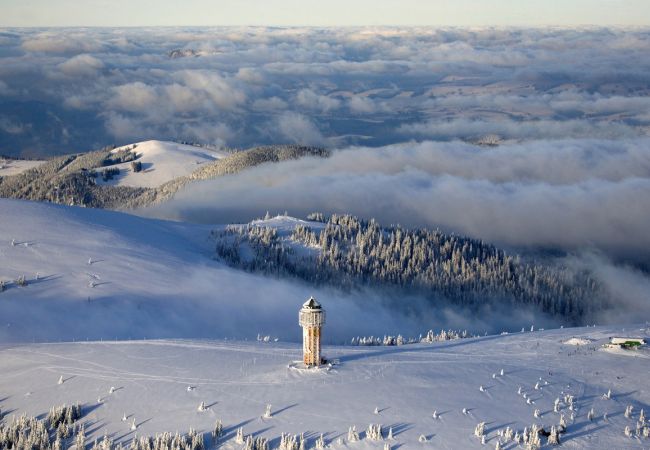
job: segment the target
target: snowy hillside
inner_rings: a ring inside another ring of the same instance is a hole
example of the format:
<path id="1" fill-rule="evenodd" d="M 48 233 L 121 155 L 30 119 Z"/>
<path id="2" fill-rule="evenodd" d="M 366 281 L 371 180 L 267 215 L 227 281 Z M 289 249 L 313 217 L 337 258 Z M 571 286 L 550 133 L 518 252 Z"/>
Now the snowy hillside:
<path id="1" fill-rule="evenodd" d="M 197 169 L 201 164 L 225 157 L 229 153 L 171 142 L 152 140 L 117 148 L 111 152 L 116 153 L 122 150 L 131 148 L 135 145 L 134 151 L 142 165 L 142 170 L 136 173 L 132 169 L 130 161 L 112 166 L 121 172 L 106 182 L 99 178 L 97 184 L 105 184 L 135 187 L 156 187 L 181 176 L 187 176 Z"/>
<path id="2" fill-rule="evenodd" d="M 255 338 L 259 332 L 295 341 L 300 338 L 300 330 L 296 322 L 297 307 L 310 295 L 325 299 L 329 309 L 340 313 L 331 320 L 327 339 L 336 342 L 348 341 L 352 336 L 389 333 L 416 335 L 433 327 L 443 327 L 439 317 L 435 322 L 431 317 L 406 318 L 377 306 L 368 313 L 363 307 L 371 295 L 347 294 L 245 273 L 225 266 L 213 259 L 215 244 L 210 238 L 211 227 L 148 219 L 110 211 L 4 199 L 0 199 L 0 280 L 7 282 L 4 291 L 0 293 L 0 342 L 160 337 Z M 17 282 L 23 275 L 28 285 L 21 287 Z M 359 323 L 361 313 L 369 319 Z"/>
<path id="3" fill-rule="evenodd" d="M 233 267 L 252 272 L 299 279 L 317 285 L 323 284 L 355 289 L 361 286 L 401 291 L 393 303 L 398 308 L 405 306 L 404 295 L 416 295 L 426 303 L 425 310 L 445 302 L 471 311 L 473 316 L 491 315 L 507 300 L 506 310 L 534 309 L 536 316 L 557 319 L 562 323 L 576 326 L 594 323 L 594 317 L 606 317 L 610 299 L 588 272 L 580 272 L 570 267 L 542 259 L 522 258 L 488 243 L 466 237 L 429 229 L 407 229 L 396 226 L 386 226 L 374 220 L 365 220 L 349 215 L 334 214 L 326 217 L 318 212 L 308 216 L 318 221 L 304 221 L 281 216 L 244 225 L 235 225 L 213 232 L 219 257 Z M 409 301 L 409 307 L 417 311 L 417 301 Z"/>
<path id="4" fill-rule="evenodd" d="M 20 173 L 24 171 L 37 166 L 43 163 L 43 161 L 37 160 L 21 160 L 7 159 L 0 157 L 0 177 L 5 176 L 15 175 Z"/>
<path id="5" fill-rule="evenodd" d="M 7 416 L 23 414 L 40 415 L 56 404 L 80 402 L 88 442 L 104 436 L 127 445 L 131 439 L 167 431 L 197 430 L 211 449 L 210 433 L 217 419 L 223 422 L 224 432 L 220 449 L 240 449 L 235 440 L 236 429 L 243 426 L 243 433 L 270 439 L 270 448 L 278 448 L 281 433 L 305 434 L 308 448 L 314 448 L 321 433 L 330 449 L 381 449 L 386 441 L 395 449 L 464 449 L 495 448 L 499 438 L 506 449 L 525 448 L 497 436 L 507 428 L 518 434 L 535 423 L 547 431 L 564 417 L 568 427 L 561 437 L 563 449 L 645 449 L 650 445 L 650 438 L 625 436 L 626 425 L 634 435 L 642 409 L 650 413 L 650 355 L 647 350 L 610 352 L 600 347 L 612 335 L 649 336 L 650 329 L 597 327 L 520 333 L 430 344 L 417 344 L 394 347 L 324 347 L 325 356 L 337 362 L 329 371 L 303 372 L 288 368 L 289 362 L 300 358 L 300 345 L 283 343 L 249 343 L 233 341 L 144 341 L 9 345 L 0 350 L 0 406 Z M 364 430 L 371 424 L 381 424 L 384 442 L 370 441 Z M 348 442 L 348 428 L 355 425 L 362 441 Z M 477 425 L 484 421 L 485 445 L 473 434 Z M 573 338 L 590 344 L 582 346 L 563 344 Z M 271 418 L 263 418 L 267 403 L 271 405 Z M 203 401 L 206 411 L 197 411 Z M 623 412 L 633 406 L 628 418 Z M 387 440 L 391 428 L 394 441 Z M 428 442 L 418 442 L 423 435 Z"/>
<path id="6" fill-rule="evenodd" d="M 351 294 L 239 272 L 212 259 L 215 244 L 210 235 L 211 227 L 153 220 L 110 211 L 2 199 L 0 205 L 0 280 L 6 282 L 0 296 L 0 390 L 1 428 L 23 413 L 43 418 L 52 406 L 80 403 L 87 444 L 106 436 L 117 444 L 158 433 L 197 430 L 209 447 L 216 420 L 223 421 L 222 449 L 240 449 L 236 430 L 270 440 L 270 448 L 278 448 L 281 433 L 305 434 L 308 448 L 315 448 L 320 434 L 331 449 L 381 449 L 386 441 L 394 448 L 474 449 L 518 446 L 500 434 L 521 433 L 535 424 L 547 430 L 565 420 L 567 428 L 561 436 L 563 449 L 643 449 L 650 445 L 640 421 L 641 410 L 650 413 L 650 353 L 647 348 L 625 351 L 602 348 L 610 336 L 650 337 L 648 326 L 598 327 L 525 332 L 405 346 L 343 346 L 356 336 L 408 333 L 414 336 L 441 321 L 449 311 L 435 310 L 425 317 L 406 317 L 384 307 L 371 293 Z M 301 356 L 297 311 L 301 302 L 313 293 L 327 309 L 324 354 L 333 364 L 328 370 L 305 372 L 287 366 Z M 277 216 L 260 222 L 285 235 L 297 224 L 319 224 Z M 381 424 L 384 442 L 371 440 L 366 430 L 369 424 Z M 485 447 L 474 433 L 476 427 L 484 421 Z M 349 442 L 347 430 L 355 425 L 361 441 Z M 254 341 L 258 334 L 271 337 L 267 343 Z M 271 417 L 263 417 L 266 405 L 271 404 Z M 468 323 L 468 318 L 456 313 L 458 323 Z M 75 437 L 64 438 L 65 447 L 73 445 Z"/>

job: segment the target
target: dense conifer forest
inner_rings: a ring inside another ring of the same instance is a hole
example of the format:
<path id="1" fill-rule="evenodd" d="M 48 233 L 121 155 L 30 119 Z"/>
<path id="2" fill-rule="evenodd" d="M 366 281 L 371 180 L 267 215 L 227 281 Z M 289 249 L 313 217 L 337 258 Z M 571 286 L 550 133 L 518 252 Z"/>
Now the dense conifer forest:
<path id="1" fill-rule="evenodd" d="M 368 286 L 423 296 L 431 303 L 448 301 L 454 304 L 474 309 L 486 304 L 496 302 L 507 305 L 530 306 L 539 311 L 580 324 L 593 313 L 603 307 L 605 300 L 600 288 L 589 273 L 510 255 L 494 246 L 478 240 L 426 229 L 408 229 L 397 226 L 383 227 L 374 220 L 367 221 L 348 215 L 333 215 L 325 220 L 322 214 L 313 214 L 310 218 L 324 221 L 322 226 L 296 225 L 291 234 L 284 237 L 276 228 L 255 224 L 232 226 L 214 233 L 217 255 L 232 266 L 255 272 L 294 277 L 320 285 L 327 284 L 349 289 Z"/>
<path id="2" fill-rule="evenodd" d="M 113 147 L 86 153 L 66 155 L 54 158 L 16 175 L 0 177 L 0 197 L 52 202 L 64 204 L 111 209 L 125 209 L 149 206 L 169 199 L 179 190 L 191 182 L 236 173 L 259 164 L 279 162 L 309 156 L 328 157 L 330 152 L 321 148 L 295 145 L 279 145 L 255 147 L 247 150 L 234 151 L 226 157 L 204 165 L 189 175 L 178 177 L 154 188 L 101 185 L 96 184 L 97 176 L 102 177 L 106 181 L 119 173 L 119 169 L 110 166 L 128 161 L 137 163 L 136 145 L 113 153 Z"/>

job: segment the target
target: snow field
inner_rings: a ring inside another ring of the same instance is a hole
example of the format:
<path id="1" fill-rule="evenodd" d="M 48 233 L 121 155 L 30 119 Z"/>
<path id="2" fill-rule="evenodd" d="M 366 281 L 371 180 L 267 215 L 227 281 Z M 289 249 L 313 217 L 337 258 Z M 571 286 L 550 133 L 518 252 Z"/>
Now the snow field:
<path id="1" fill-rule="evenodd" d="M 190 427 L 209 434 L 217 418 L 223 421 L 225 434 L 221 449 L 240 448 L 233 440 L 237 428 L 243 427 L 244 433 L 269 438 L 272 448 L 278 446 L 281 433 L 305 434 L 310 449 L 322 432 L 330 448 L 382 449 L 383 443 L 363 438 L 368 424 L 381 424 L 384 440 L 392 427 L 393 445 L 402 448 L 485 448 L 474 434 L 477 424 L 484 422 L 486 446 L 495 448 L 499 432 L 507 427 L 519 432 L 535 423 L 548 429 L 564 415 L 569 428 L 561 437 L 563 448 L 648 448 L 648 439 L 624 436 L 625 425 L 634 429 L 641 409 L 648 411 L 650 396 L 647 375 L 650 364 L 646 358 L 626 357 L 598 350 L 609 335 L 625 333 L 620 329 L 599 327 L 492 336 L 439 343 L 386 347 L 324 347 L 325 356 L 340 361 L 329 371 L 306 372 L 289 369 L 287 363 L 300 358 L 300 345 L 288 343 L 252 343 L 233 341 L 131 341 L 18 345 L 0 349 L 0 408 L 13 414 L 41 414 L 54 405 L 78 402 L 84 405 L 86 428 L 98 439 L 107 434 L 116 441 L 126 443 L 132 438 L 165 431 L 187 431 Z M 576 352 L 575 347 L 561 343 L 576 334 L 595 340 L 593 345 Z M 355 425 L 362 438 L 359 443 L 347 443 L 348 427 Z M 267 405 L 271 403 L 271 418 L 264 417 Z M 502 448 L 516 448 L 515 444 L 502 441 Z M 573 395 L 573 411 L 564 400 Z M 630 404 L 634 407 L 630 418 L 624 412 Z M 635 333 L 648 336 L 648 330 L 636 329 Z M 553 412 L 556 398 L 560 398 L 558 412 Z M 138 429 L 130 429 L 134 417 Z M 197 411 L 202 401 L 207 409 Z M 418 442 L 423 434 L 428 442 Z M 611 389 L 611 398 L 603 397 Z"/>

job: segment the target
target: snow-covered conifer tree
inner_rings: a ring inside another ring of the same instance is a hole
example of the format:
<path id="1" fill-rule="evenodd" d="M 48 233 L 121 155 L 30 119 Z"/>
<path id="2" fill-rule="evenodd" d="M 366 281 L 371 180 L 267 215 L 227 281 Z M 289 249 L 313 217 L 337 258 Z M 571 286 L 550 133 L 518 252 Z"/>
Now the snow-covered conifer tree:
<path id="1" fill-rule="evenodd" d="M 244 441 L 243 427 L 239 427 L 236 432 L 235 442 L 240 445 L 244 444 L 245 440 Z"/>
<path id="2" fill-rule="evenodd" d="M 297 437 L 293 435 L 282 433 L 281 438 L 279 450 L 298 450 L 298 446 Z"/>
<path id="3" fill-rule="evenodd" d="M 633 407 L 632 405 L 628 405 L 626 408 L 624 415 L 627 418 L 631 418 L 633 413 Z"/>
<path id="4" fill-rule="evenodd" d="M 589 421 L 593 421 L 594 419 L 595 413 L 593 407 L 592 407 L 588 413 L 587 416 L 587 418 Z"/>
<path id="5" fill-rule="evenodd" d="M 112 446 L 113 442 L 112 441 L 108 436 L 109 435 L 105 434 L 103 439 L 100 445 L 100 449 L 103 450 L 112 450 Z"/>
<path id="6" fill-rule="evenodd" d="M 560 443 L 560 437 L 559 432 L 555 426 L 552 426 L 548 438 L 547 443 L 550 445 L 559 445 Z"/>
<path id="7" fill-rule="evenodd" d="M 223 427 L 222 423 L 220 419 L 217 419 L 215 423 L 214 427 L 211 433 L 212 439 L 213 442 L 216 443 L 218 439 L 222 436 L 223 432 Z"/>
<path id="8" fill-rule="evenodd" d="M 541 441 L 539 435 L 539 427 L 534 423 L 528 431 L 527 437 L 528 438 L 524 437 L 524 441 L 527 450 L 536 450 L 541 448 Z"/>
<path id="9" fill-rule="evenodd" d="M 57 435 L 55 441 L 54 439 L 54 444 L 52 444 L 52 450 L 63 450 L 63 445 L 61 442 L 61 437 Z M 31 448 L 31 445 L 30 446 Z"/>
<path id="10" fill-rule="evenodd" d="M 572 395 L 566 394 L 564 398 L 564 403 L 568 405 L 570 410 L 573 410 L 573 406 L 574 398 Z"/>
<path id="11" fill-rule="evenodd" d="M 359 441 L 359 436 L 355 426 L 353 426 L 349 428 L 347 438 L 348 442 L 355 442 Z"/>
<path id="12" fill-rule="evenodd" d="M 484 432 L 485 422 L 481 422 L 477 424 L 475 428 L 474 435 L 479 438 L 481 438 L 484 434 Z"/>
<path id="13" fill-rule="evenodd" d="M 83 424 L 82 424 L 77 433 L 75 437 L 75 446 L 76 450 L 84 450 L 85 448 L 85 428 Z"/>
<path id="14" fill-rule="evenodd" d="M 256 450 L 269 450 L 269 446 L 268 441 L 266 438 L 258 437 L 256 439 L 255 437 L 254 448 Z"/>
<path id="15" fill-rule="evenodd" d="M 370 440 L 383 440 L 382 428 L 380 424 L 370 424 L 367 429 L 366 432 L 366 438 Z"/>
<path id="16" fill-rule="evenodd" d="M 271 410 L 272 406 L 271 404 L 267 404 L 266 407 L 265 412 L 263 416 L 265 419 L 269 419 L 272 418 L 272 414 Z"/>
<path id="17" fill-rule="evenodd" d="M 15 280 L 15 284 L 18 286 L 23 287 L 27 286 L 27 281 L 25 277 L 25 275 L 21 275 Z"/>

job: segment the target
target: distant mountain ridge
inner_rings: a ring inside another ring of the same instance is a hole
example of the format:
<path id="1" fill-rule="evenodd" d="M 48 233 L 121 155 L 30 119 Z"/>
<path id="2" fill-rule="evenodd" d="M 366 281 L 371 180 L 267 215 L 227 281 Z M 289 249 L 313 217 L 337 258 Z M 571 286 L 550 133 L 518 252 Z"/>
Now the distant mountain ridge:
<path id="1" fill-rule="evenodd" d="M 117 150 L 108 148 L 102 150 L 56 157 L 18 174 L 0 177 L 0 197 L 40 201 L 109 209 L 128 209 L 152 205 L 169 199 L 181 188 L 192 182 L 240 172 L 256 165 L 301 158 L 306 156 L 329 157 L 329 151 L 321 148 L 296 145 L 282 145 L 262 146 L 235 152 L 216 160 L 206 161 L 194 171 L 165 181 L 160 185 L 152 187 L 111 185 L 97 183 L 98 175 L 106 181 L 119 173 L 119 169 L 113 166 L 131 162 L 137 163 L 140 158 L 137 153 L 137 146 L 134 144 Z"/>

